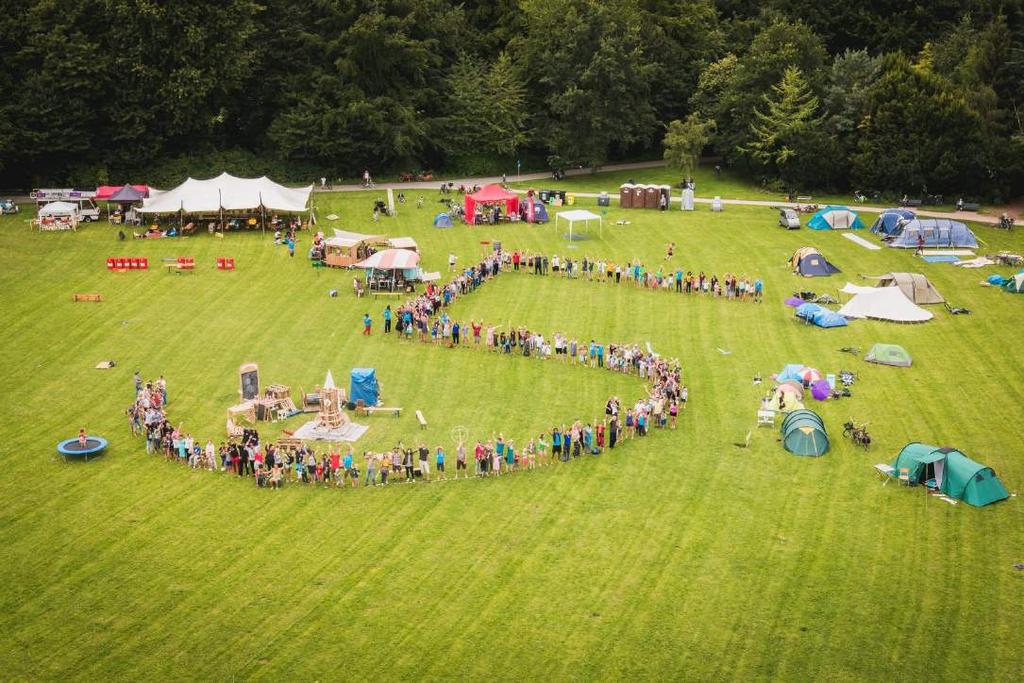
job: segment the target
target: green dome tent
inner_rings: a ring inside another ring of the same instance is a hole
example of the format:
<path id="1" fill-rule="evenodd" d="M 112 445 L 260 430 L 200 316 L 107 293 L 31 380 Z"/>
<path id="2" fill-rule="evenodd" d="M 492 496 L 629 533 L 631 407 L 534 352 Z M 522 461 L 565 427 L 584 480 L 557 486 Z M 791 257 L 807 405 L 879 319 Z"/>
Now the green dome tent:
<path id="1" fill-rule="evenodd" d="M 880 364 L 902 367 L 910 367 L 912 363 L 911 355 L 902 347 L 898 345 L 886 344 L 874 344 L 865 357 L 865 361 Z"/>
<path id="2" fill-rule="evenodd" d="M 1009 497 L 1008 493 L 992 469 L 969 459 L 959 450 L 952 448 L 939 448 L 931 445 L 914 442 L 904 446 L 893 465 L 893 475 L 898 477 L 903 469 L 907 469 L 907 477 L 911 485 L 926 483 L 933 488 L 937 488 L 947 495 L 975 506 L 983 506 Z"/>
<path id="3" fill-rule="evenodd" d="M 808 410 L 797 410 L 787 415 L 782 424 L 781 431 L 784 448 L 795 455 L 816 457 L 824 455 L 829 450 L 829 440 L 822 419 L 815 412 Z"/>

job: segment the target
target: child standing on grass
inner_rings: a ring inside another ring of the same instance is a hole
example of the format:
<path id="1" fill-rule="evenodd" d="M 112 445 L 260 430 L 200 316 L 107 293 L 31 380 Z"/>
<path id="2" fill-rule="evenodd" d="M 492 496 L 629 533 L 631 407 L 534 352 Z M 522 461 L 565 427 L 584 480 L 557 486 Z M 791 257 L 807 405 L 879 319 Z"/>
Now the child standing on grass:
<path id="1" fill-rule="evenodd" d="M 371 332 L 372 320 L 368 313 L 364 313 L 363 322 L 363 336 L 370 336 Z"/>
<path id="2" fill-rule="evenodd" d="M 446 479 L 445 472 L 445 455 L 442 445 L 437 445 L 435 464 L 439 479 L 443 480 Z"/>
<path id="3" fill-rule="evenodd" d="M 465 442 L 459 441 L 456 451 L 457 456 L 456 469 L 456 479 L 458 479 L 460 470 L 467 474 L 466 451 L 464 443 Z"/>

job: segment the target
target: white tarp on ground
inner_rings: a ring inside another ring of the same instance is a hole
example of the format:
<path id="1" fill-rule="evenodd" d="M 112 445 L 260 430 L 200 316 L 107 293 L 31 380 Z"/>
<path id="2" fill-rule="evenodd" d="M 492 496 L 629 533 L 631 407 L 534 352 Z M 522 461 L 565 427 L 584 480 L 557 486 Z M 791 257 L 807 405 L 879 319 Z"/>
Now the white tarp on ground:
<path id="1" fill-rule="evenodd" d="M 189 178 L 179 186 L 143 201 L 141 213 L 174 213 L 180 211 L 188 213 L 213 213 L 222 210 L 253 210 L 263 207 L 269 210 L 285 212 L 307 212 L 312 185 L 302 188 L 288 188 L 265 177 L 257 178 L 237 178 L 225 172 L 215 178 L 200 180 Z"/>
<path id="2" fill-rule="evenodd" d="M 933 318 L 933 314 L 918 306 L 909 300 L 897 286 L 887 287 L 863 288 L 848 284 L 847 287 L 851 287 L 861 290 L 837 312 L 847 318 L 866 318 L 878 320 L 901 322 L 923 322 Z M 848 291 L 844 286 L 843 291 Z"/>

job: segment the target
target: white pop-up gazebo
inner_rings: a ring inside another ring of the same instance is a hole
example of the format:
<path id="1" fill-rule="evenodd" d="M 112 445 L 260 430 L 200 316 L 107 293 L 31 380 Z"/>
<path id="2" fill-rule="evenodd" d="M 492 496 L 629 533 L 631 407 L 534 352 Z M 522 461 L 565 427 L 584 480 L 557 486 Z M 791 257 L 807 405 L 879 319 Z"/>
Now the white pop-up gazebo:
<path id="1" fill-rule="evenodd" d="M 603 220 L 601 216 L 590 211 L 581 209 L 566 211 L 557 213 L 555 224 L 557 228 L 560 219 L 566 220 L 569 224 L 569 238 L 571 242 L 575 223 L 583 221 L 585 229 L 589 229 L 589 223 L 595 219 L 599 224 L 599 228 L 603 235 Z"/>

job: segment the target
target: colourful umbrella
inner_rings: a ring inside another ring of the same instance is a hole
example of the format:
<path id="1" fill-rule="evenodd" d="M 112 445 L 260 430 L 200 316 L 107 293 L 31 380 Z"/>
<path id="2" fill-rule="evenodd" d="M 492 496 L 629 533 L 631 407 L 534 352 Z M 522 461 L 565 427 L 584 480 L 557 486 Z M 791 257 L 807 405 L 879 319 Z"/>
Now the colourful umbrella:
<path id="1" fill-rule="evenodd" d="M 819 380 L 824 379 L 824 375 L 816 369 L 808 367 L 806 367 L 800 371 L 800 377 L 803 383 L 808 386 Z"/>
<path id="2" fill-rule="evenodd" d="M 827 399 L 830 393 L 830 385 L 826 380 L 821 379 L 814 382 L 811 387 L 811 392 L 814 399 L 821 401 Z"/>

